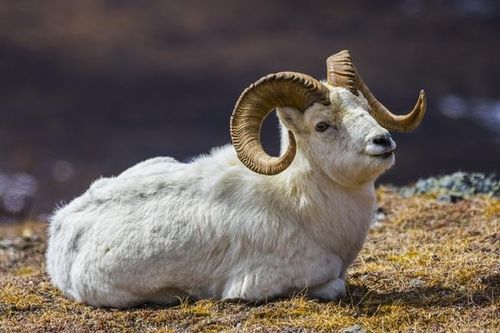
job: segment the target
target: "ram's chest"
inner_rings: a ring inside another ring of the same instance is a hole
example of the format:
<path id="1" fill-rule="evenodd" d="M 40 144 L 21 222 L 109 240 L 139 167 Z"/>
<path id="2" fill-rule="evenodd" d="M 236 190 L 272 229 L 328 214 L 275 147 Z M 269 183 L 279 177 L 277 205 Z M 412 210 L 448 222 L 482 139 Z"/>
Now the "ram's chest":
<path id="1" fill-rule="evenodd" d="M 310 222 L 314 223 L 314 228 L 311 228 L 318 243 L 329 252 L 338 255 L 347 266 L 353 261 L 361 249 L 365 240 L 368 229 L 371 222 L 375 200 L 371 193 L 354 196 L 341 193 L 331 197 L 320 206 L 317 211 L 317 220 Z"/>

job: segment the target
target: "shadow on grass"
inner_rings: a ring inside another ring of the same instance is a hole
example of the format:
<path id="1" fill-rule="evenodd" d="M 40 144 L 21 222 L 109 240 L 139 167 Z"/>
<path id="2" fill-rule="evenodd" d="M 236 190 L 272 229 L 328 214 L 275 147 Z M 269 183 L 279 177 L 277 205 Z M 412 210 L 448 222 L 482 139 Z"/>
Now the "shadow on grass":
<path id="1" fill-rule="evenodd" d="M 493 274 L 481 279 L 484 289 L 471 292 L 464 290 L 453 289 L 441 286 L 422 287 L 418 287 L 405 291 L 379 292 L 371 290 L 364 286 L 353 285 L 349 285 L 349 294 L 344 300 L 353 306 L 366 309 L 369 313 L 377 310 L 380 305 L 404 305 L 414 307 L 426 308 L 437 307 L 451 307 L 455 306 L 468 307 L 486 306 L 494 303 L 498 298 L 500 294 L 500 274 Z"/>

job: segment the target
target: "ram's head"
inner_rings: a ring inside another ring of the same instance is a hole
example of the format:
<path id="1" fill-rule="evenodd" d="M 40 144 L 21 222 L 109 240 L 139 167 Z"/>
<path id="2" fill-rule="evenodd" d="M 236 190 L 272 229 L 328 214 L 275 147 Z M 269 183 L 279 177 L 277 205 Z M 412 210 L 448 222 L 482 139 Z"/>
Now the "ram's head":
<path id="1" fill-rule="evenodd" d="M 413 110 L 405 116 L 392 114 L 371 93 L 354 67 L 348 51 L 344 50 L 327 58 L 327 82 L 320 82 L 307 75 L 293 72 L 282 72 L 265 76 L 253 84 L 244 91 L 237 102 L 231 120 L 230 129 L 233 143 L 239 158 L 250 170 L 267 175 L 275 175 L 287 169 L 294 159 L 298 147 L 308 160 L 313 162 L 332 178 L 342 183 L 357 183 L 373 179 L 394 163 L 394 153 L 395 144 L 390 136 L 388 130 L 403 132 L 411 131 L 419 125 L 424 115 L 426 106 L 424 90 L 422 91 Z M 275 109 L 278 111 L 279 118 L 288 130 L 289 143 L 286 151 L 279 157 L 271 157 L 264 151 L 260 139 L 261 126 L 267 115 Z"/>

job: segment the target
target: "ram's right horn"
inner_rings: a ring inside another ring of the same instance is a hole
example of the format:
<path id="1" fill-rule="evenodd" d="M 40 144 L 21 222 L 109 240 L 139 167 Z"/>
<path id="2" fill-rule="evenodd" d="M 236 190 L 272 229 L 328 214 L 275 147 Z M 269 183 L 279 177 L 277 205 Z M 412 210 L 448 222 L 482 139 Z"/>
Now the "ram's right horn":
<path id="1" fill-rule="evenodd" d="M 360 91 L 367 100 L 371 108 L 371 115 L 376 119 L 379 124 L 389 130 L 401 132 L 406 132 L 411 131 L 419 126 L 425 114 L 426 108 L 426 103 L 425 92 L 421 90 L 418 100 L 411 112 L 405 115 L 396 115 L 390 112 L 382 103 L 378 101 L 368 88 L 357 71 L 352 61 L 348 50 L 343 50 L 327 58 L 327 76 L 329 84 L 345 88 L 355 95 Z"/>
<path id="2" fill-rule="evenodd" d="M 280 157 L 269 156 L 263 149 L 260 139 L 261 127 L 266 116 L 277 107 L 293 107 L 303 112 L 314 103 L 320 103 L 326 105 L 330 104 L 328 88 L 318 81 L 308 75 L 292 72 L 279 72 L 279 73 L 267 75 L 251 85 L 243 92 L 237 102 L 232 115 L 230 125 L 231 138 L 239 159 L 247 167 L 255 172 L 266 175 L 275 175 L 286 169 L 294 159 L 296 151 L 296 143 L 293 133 L 289 131 L 289 143 L 288 150 Z"/>
<path id="3" fill-rule="evenodd" d="M 367 100 L 372 110 L 371 114 L 379 124 L 389 130 L 400 132 L 408 132 L 417 128 L 420 124 L 425 114 L 426 108 L 426 98 L 424 90 L 421 90 L 417 101 L 412 111 L 405 115 L 396 115 L 390 112 L 382 103 L 378 101 L 370 91 L 358 73 L 357 80 L 358 88 Z"/>

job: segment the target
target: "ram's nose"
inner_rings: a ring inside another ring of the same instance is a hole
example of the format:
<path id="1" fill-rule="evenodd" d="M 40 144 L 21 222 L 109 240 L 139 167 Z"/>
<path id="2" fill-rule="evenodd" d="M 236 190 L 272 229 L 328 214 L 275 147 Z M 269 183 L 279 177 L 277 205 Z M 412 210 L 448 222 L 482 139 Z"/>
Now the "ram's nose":
<path id="1" fill-rule="evenodd" d="M 384 134 L 375 136 L 372 140 L 372 143 L 375 145 L 380 146 L 384 148 L 394 149 L 395 147 L 395 143 L 392 139 L 390 134 L 388 133 Z"/>
<path id="2" fill-rule="evenodd" d="M 369 155 L 374 156 L 386 155 L 392 152 L 396 148 L 396 144 L 388 132 L 383 134 L 378 134 L 368 139 L 368 143 L 365 149 L 365 153 Z"/>

